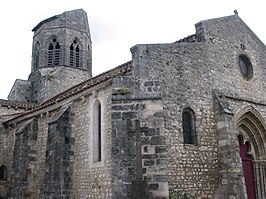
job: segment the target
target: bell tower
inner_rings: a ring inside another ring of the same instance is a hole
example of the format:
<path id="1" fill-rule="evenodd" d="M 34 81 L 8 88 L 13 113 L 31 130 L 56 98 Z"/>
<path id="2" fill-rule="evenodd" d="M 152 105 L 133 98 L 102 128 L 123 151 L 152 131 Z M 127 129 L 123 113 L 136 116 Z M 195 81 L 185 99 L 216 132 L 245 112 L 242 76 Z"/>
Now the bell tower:
<path id="1" fill-rule="evenodd" d="M 31 82 L 31 102 L 37 103 L 41 103 L 77 84 L 92 77 L 92 45 L 88 22 L 87 15 L 83 9 L 78 9 L 76 10 L 68 11 L 58 15 L 56 15 L 42 21 L 31 30 L 34 32 L 32 48 L 32 54 L 31 73 L 28 80 Z"/>

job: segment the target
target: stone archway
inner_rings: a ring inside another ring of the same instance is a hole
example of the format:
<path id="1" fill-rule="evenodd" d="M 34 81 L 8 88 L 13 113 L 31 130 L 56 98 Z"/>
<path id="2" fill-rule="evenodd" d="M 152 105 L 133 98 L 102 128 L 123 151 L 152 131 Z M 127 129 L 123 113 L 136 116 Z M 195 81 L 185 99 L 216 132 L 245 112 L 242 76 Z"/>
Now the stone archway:
<path id="1" fill-rule="evenodd" d="M 265 199 L 266 197 L 266 152 L 265 148 L 266 144 L 266 133 L 265 122 L 264 120 L 257 110 L 252 107 L 245 108 L 243 115 L 242 113 L 238 119 L 237 117 L 237 127 L 239 143 L 240 150 L 240 154 L 242 162 L 245 180 L 247 191 L 248 199 Z"/>

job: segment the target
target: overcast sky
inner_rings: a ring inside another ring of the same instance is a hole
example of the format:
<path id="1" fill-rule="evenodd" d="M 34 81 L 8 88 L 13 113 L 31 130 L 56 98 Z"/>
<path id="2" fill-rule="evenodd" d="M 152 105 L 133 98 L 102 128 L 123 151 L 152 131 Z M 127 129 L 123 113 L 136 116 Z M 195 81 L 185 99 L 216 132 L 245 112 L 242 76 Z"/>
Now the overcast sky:
<path id="1" fill-rule="evenodd" d="M 1 81 L 0 99 L 6 99 L 13 84 L 16 79 L 27 79 L 30 72 L 31 64 L 32 42 L 33 32 L 30 31 L 41 21 L 52 16 L 63 13 L 65 11 L 82 8 L 87 12 L 92 40 L 92 66 L 93 76 L 97 75 L 105 71 L 131 60 L 130 48 L 136 44 L 155 43 L 172 43 L 182 38 L 195 33 L 195 28 L 194 24 L 202 20 L 226 16 L 234 14 L 234 9 L 238 10 L 239 15 L 263 42 L 266 43 L 266 37 L 265 24 L 266 14 L 263 0 L 255 0 L 251 1 L 241 0 L 225 0 L 221 1 L 209 0 L 10 0 L 6 1 L 0 1 L 0 21 L 1 29 L 0 33 L 1 43 L 0 51 L 1 67 L 0 77 Z"/>

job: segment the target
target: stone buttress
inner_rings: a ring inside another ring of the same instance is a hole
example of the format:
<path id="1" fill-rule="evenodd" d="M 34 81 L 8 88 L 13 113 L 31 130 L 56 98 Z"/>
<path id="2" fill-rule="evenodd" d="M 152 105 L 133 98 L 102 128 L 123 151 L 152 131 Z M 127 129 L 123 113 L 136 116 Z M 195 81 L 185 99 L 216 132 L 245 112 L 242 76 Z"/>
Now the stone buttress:
<path id="1" fill-rule="evenodd" d="M 165 139 L 164 134 L 164 118 L 159 79 L 148 77 L 145 65 L 141 60 L 142 46 L 132 49 L 133 59 L 133 76 L 118 77 L 113 79 L 112 98 L 112 150 L 111 154 L 112 158 L 112 189 L 113 199 L 122 199 L 131 198 L 135 199 L 142 198 L 168 198 L 168 184 L 166 160 L 167 160 Z"/>

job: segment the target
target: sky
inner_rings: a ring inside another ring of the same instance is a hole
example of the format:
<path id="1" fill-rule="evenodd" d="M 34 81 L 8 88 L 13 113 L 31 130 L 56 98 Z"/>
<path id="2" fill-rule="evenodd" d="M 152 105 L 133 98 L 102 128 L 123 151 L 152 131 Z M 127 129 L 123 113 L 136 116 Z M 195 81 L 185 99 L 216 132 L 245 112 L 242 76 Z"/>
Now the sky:
<path id="1" fill-rule="evenodd" d="M 31 30 L 41 21 L 55 15 L 63 13 L 65 11 L 83 8 L 87 12 L 92 40 L 92 72 L 94 76 L 106 71 L 126 62 L 131 60 L 131 55 L 130 48 L 137 44 L 164 43 L 171 43 L 195 33 L 195 24 L 200 21 L 208 19 L 226 16 L 234 14 L 234 10 L 238 11 L 239 15 L 260 39 L 265 45 L 266 41 L 265 21 L 266 17 L 265 7 L 263 0 L 255 0 L 251 1 L 243 0 L 225 0 L 221 1 L 209 0 L 22 0 L 9 0 L 7 1 L 0 1 L 0 24 L 1 28 L 0 33 L 1 43 L 0 52 L 1 66 L 0 79 L 1 86 L 0 93 L 0 99 L 6 99 L 16 79 L 22 79 L 27 80 L 30 73 L 31 65 L 32 43 L 33 33 Z"/>

